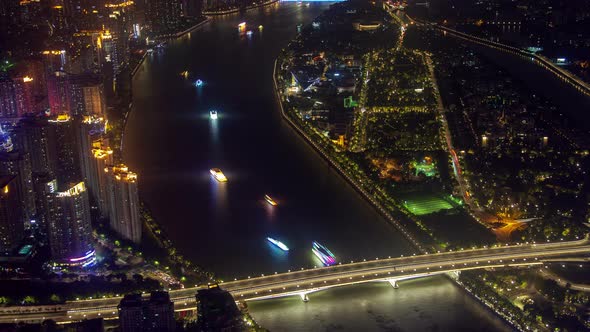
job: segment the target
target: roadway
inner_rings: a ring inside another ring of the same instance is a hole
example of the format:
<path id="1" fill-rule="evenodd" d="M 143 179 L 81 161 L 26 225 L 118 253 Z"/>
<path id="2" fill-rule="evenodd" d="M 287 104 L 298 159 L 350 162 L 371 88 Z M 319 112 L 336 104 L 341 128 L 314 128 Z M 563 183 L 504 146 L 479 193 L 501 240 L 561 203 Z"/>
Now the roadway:
<path id="1" fill-rule="evenodd" d="M 490 47 L 517 55 L 530 59 L 540 66 L 549 71 L 567 83 L 573 86 L 577 90 L 587 96 L 590 96 L 590 85 L 577 76 L 566 70 L 558 66 L 544 56 L 529 52 L 520 48 L 504 44 L 458 31 L 438 24 L 410 18 L 408 17 L 411 21 L 426 26 L 430 26 L 459 38 L 489 47 Z"/>
<path id="2" fill-rule="evenodd" d="M 387 281 L 394 285 L 401 280 L 470 269 L 497 268 L 516 266 L 531 266 L 542 265 L 545 260 L 554 260 L 559 258 L 586 257 L 590 252 L 590 241 L 586 239 L 577 241 L 536 244 L 525 244 L 434 253 L 402 257 L 376 259 L 367 261 L 344 263 L 332 266 L 297 270 L 245 278 L 221 283 L 221 287 L 231 292 L 236 300 L 245 301 L 284 296 L 297 295 L 304 297 L 309 293 L 329 288 L 367 282 Z M 0 308 L 0 323 L 19 322 L 19 321 L 34 322 L 50 319 L 63 323 L 89 318 L 102 317 L 106 319 L 117 318 L 117 306 L 122 297 L 114 297 L 70 302 L 60 305 L 25 307 L 8 307 Z M 206 286 L 194 287 L 169 291 L 177 311 L 195 310 L 195 293 Z"/>

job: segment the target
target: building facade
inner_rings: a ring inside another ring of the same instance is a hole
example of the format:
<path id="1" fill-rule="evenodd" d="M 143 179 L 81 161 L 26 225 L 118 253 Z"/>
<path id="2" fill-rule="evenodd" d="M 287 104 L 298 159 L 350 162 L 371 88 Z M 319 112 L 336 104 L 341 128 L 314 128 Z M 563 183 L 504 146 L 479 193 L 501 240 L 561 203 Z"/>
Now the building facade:
<path id="1" fill-rule="evenodd" d="M 141 243 L 141 234 L 142 224 L 139 211 L 139 204 L 137 182 L 137 174 L 130 172 L 126 165 L 121 164 L 116 166 L 107 167 L 105 170 L 107 174 L 107 192 L 110 224 L 112 229 L 123 238 L 128 239 L 136 243 Z"/>

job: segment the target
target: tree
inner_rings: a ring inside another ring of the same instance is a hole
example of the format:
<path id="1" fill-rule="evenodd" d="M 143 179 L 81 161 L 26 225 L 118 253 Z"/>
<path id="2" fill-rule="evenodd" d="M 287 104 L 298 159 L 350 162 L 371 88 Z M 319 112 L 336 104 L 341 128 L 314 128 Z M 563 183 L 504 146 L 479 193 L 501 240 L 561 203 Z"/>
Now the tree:
<path id="1" fill-rule="evenodd" d="M 138 284 L 141 284 L 142 283 L 144 279 L 142 275 L 138 274 L 134 274 L 133 276 L 133 280 Z"/>
<path id="2" fill-rule="evenodd" d="M 54 303 L 58 303 L 62 302 L 61 298 L 56 294 L 52 294 L 50 297 L 50 301 Z"/>
<path id="3" fill-rule="evenodd" d="M 22 301 L 23 304 L 27 305 L 31 305 L 37 303 L 37 299 L 35 297 L 28 295 L 30 296 L 25 296 Z"/>

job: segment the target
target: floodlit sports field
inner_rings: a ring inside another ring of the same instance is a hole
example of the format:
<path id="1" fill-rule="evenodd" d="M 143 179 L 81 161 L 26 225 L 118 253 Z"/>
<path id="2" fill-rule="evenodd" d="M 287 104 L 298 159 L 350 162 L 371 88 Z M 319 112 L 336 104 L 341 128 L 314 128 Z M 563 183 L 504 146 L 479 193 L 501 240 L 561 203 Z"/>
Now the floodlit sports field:
<path id="1" fill-rule="evenodd" d="M 416 215 L 424 215 L 436 212 L 443 210 L 451 209 L 454 207 L 450 203 L 443 199 L 435 195 L 427 194 L 421 194 L 419 195 L 414 195 L 404 198 L 404 206 L 411 212 Z"/>

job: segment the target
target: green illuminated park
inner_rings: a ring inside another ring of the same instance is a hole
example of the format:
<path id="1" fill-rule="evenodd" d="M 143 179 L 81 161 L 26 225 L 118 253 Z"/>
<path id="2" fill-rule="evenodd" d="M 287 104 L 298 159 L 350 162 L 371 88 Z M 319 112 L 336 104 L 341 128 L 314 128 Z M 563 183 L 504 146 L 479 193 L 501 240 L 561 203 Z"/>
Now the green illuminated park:
<path id="1" fill-rule="evenodd" d="M 454 207 L 450 202 L 434 194 L 423 193 L 425 194 L 418 194 L 406 197 L 403 202 L 403 204 L 412 214 L 417 215 L 425 215 L 445 210 L 453 209 Z"/>

